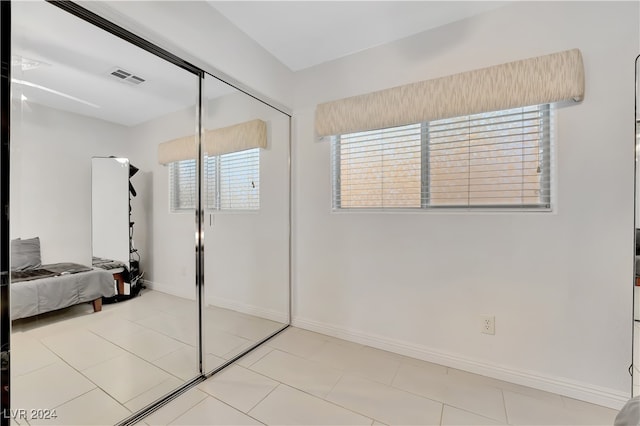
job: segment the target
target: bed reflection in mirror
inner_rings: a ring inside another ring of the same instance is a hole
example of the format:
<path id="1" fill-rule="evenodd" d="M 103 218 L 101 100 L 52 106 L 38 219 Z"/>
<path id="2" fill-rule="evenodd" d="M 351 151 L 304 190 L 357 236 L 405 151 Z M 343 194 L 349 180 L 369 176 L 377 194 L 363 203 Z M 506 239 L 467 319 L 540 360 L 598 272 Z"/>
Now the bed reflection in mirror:
<path id="1" fill-rule="evenodd" d="M 11 408 L 56 410 L 55 424 L 114 424 L 200 374 L 197 361 L 198 309 L 196 305 L 193 216 L 171 214 L 169 207 L 169 171 L 158 163 L 157 150 L 160 142 L 188 134 L 197 126 L 196 103 L 198 99 L 199 77 L 42 1 L 13 2 L 12 13 L 11 233 L 12 245 L 11 307 L 12 318 Z M 190 142 L 194 148 L 198 140 L 193 136 Z M 130 193 L 129 177 L 136 193 Z M 132 176 L 132 164 L 139 170 Z"/>

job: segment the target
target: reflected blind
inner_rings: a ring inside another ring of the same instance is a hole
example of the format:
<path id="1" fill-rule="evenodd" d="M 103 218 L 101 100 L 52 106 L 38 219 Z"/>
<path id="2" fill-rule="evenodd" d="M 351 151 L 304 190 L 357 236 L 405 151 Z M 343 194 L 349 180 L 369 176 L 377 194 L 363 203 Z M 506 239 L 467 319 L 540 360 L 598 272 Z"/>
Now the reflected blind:
<path id="1" fill-rule="evenodd" d="M 169 166 L 169 188 L 170 212 L 178 212 L 191 210 L 195 208 L 196 202 L 196 161 L 194 159 L 171 162 Z"/>
<path id="2" fill-rule="evenodd" d="M 260 206 L 260 191 L 259 168 L 260 148 L 255 148 L 248 150 L 215 156 L 206 157 L 205 178 L 205 184 L 207 195 L 207 208 L 211 210 L 257 210 Z"/>
<path id="3" fill-rule="evenodd" d="M 206 210 L 258 210 L 260 206 L 260 189 L 259 168 L 260 148 L 209 157 L 205 157 L 204 166 L 204 183 L 203 202 Z M 171 212 L 183 212 L 195 209 L 196 203 L 196 160 L 184 160 L 170 163 L 169 169 L 170 207 Z"/>
<path id="4" fill-rule="evenodd" d="M 333 139 L 333 205 L 335 209 L 473 207 L 507 207 L 550 208 L 550 113 L 548 105 L 544 105 L 499 111 L 433 121 L 426 123 L 341 135 Z"/>

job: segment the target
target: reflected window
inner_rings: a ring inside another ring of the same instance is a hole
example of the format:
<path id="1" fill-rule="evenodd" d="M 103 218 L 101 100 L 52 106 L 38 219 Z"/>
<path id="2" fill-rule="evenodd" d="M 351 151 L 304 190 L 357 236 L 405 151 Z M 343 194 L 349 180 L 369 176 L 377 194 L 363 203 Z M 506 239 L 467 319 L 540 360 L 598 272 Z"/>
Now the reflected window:
<path id="1" fill-rule="evenodd" d="M 169 182 L 170 210 L 175 213 L 178 212 L 189 211 L 195 209 L 196 201 L 196 160 L 184 160 L 170 163 L 169 168 Z"/>
<path id="2" fill-rule="evenodd" d="M 248 210 L 258 210 L 260 206 L 260 152 L 259 148 L 244 151 L 205 157 L 204 170 L 204 201 L 206 210 L 233 210 L 237 211 Z M 196 200 L 196 160 L 184 160 L 171 163 L 169 171 L 170 205 L 171 212 L 182 212 L 195 210 Z"/>

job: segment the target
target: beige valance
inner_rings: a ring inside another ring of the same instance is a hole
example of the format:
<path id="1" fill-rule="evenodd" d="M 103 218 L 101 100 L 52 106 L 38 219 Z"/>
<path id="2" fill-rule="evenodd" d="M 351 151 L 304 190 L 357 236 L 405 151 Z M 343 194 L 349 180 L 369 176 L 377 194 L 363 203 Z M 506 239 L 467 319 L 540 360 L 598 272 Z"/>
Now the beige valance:
<path id="1" fill-rule="evenodd" d="M 472 114 L 526 106 L 561 102 L 571 100 L 578 102 L 583 99 L 585 87 L 584 69 L 581 52 L 577 49 L 532 58 L 397 87 L 325 103 L 318 105 L 316 111 L 316 132 L 319 137 L 392 127 Z"/>
<path id="2" fill-rule="evenodd" d="M 255 148 L 267 148 L 267 127 L 266 122 L 258 119 L 222 128 L 206 131 L 204 132 L 203 145 L 203 153 L 209 156 L 213 156 Z M 158 147 L 158 159 L 160 164 L 167 164 L 173 162 L 197 158 L 197 146 L 195 136 L 191 135 L 162 143 Z"/>
<path id="3" fill-rule="evenodd" d="M 158 149 L 158 160 L 160 164 L 166 164 L 182 160 L 195 159 L 197 155 L 197 142 L 194 135 L 184 137 L 159 144 Z"/>
<path id="4" fill-rule="evenodd" d="M 203 152 L 210 156 L 214 156 L 233 152 L 237 152 L 255 148 L 267 148 L 267 129 L 266 122 L 256 119 L 228 127 L 206 131 L 204 136 L 203 147 Z"/>

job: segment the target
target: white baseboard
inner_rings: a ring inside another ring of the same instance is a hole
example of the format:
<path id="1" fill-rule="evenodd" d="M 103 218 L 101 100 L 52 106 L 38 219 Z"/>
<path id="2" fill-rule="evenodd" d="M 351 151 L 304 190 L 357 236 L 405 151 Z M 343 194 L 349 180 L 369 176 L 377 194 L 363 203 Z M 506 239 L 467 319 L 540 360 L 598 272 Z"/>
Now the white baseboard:
<path id="1" fill-rule="evenodd" d="M 287 313 L 279 312 L 275 310 L 265 308 L 243 303 L 237 301 L 221 298 L 207 298 L 207 304 L 216 306 L 259 317 L 282 323 L 288 323 L 288 317 Z"/>
<path id="2" fill-rule="evenodd" d="M 499 365 L 438 351 L 428 347 L 356 330 L 348 329 L 334 325 L 298 317 L 294 317 L 291 324 L 297 327 L 343 339 L 438 364 L 545 391 L 555 393 L 580 400 L 619 410 L 630 397 L 627 393 L 582 382 L 574 381 L 566 378 L 549 376 L 530 371 L 510 369 Z"/>
<path id="3" fill-rule="evenodd" d="M 220 298 L 208 298 L 206 304 L 232 310 L 238 312 L 267 319 L 281 323 L 288 323 L 288 314 L 273 310 L 242 303 L 241 302 Z M 142 280 L 145 286 L 153 290 L 191 300 L 195 300 L 195 292 L 190 294 L 183 289 L 154 282 L 147 280 Z"/>
<path id="4" fill-rule="evenodd" d="M 181 297 L 190 300 L 195 300 L 195 291 L 190 292 L 187 290 L 179 286 L 172 286 L 164 284 L 154 282 L 147 280 L 142 280 L 144 285 L 148 288 L 157 291 L 175 296 Z"/>

